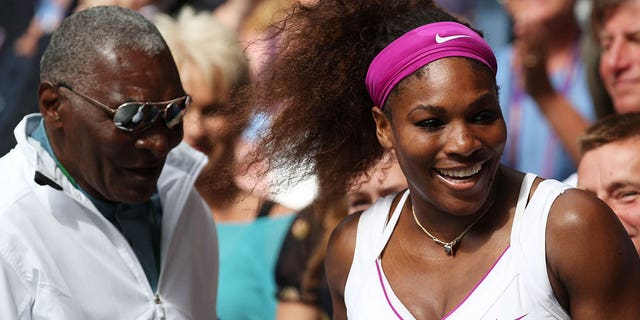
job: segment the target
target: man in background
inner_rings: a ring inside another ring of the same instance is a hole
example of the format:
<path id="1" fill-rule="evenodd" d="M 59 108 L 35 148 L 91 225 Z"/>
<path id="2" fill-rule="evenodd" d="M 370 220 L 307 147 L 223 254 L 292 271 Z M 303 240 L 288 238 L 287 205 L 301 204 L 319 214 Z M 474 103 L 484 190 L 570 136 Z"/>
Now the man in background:
<path id="1" fill-rule="evenodd" d="M 583 155 L 578 168 L 578 177 L 577 186 L 593 193 L 608 204 L 619 218 L 633 242 L 638 252 L 640 253 L 640 156 L 640 113 L 633 113 L 617 114 L 606 117 L 592 125 L 581 138 L 581 150 Z"/>

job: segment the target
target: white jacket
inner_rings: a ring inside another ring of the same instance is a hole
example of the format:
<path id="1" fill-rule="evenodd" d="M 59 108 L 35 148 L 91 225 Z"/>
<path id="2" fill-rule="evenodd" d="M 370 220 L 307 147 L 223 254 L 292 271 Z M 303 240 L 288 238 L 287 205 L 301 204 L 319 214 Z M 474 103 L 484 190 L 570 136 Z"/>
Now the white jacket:
<path id="1" fill-rule="evenodd" d="M 153 292 L 143 270 L 127 240 L 95 207 L 85 195 L 73 186 L 56 165 L 53 158 L 29 135 L 40 123 L 41 115 L 29 115 L 14 129 L 18 145 L 0 160 L 0 319 L 58 319 L 62 320 L 89 319 L 215 319 L 218 266 L 217 239 L 214 222 L 205 203 L 194 188 L 195 178 L 206 162 L 206 157 L 182 143 L 170 152 L 157 185 L 163 209 L 161 251 L 161 268 L 157 292 Z M 62 190 L 41 183 L 47 179 Z"/>

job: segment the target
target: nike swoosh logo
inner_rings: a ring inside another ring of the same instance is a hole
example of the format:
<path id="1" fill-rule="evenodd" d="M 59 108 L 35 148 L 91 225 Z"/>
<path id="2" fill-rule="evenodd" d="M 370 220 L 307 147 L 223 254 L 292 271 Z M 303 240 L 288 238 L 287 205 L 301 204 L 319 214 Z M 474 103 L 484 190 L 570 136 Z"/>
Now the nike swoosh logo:
<path id="1" fill-rule="evenodd" d="M 466 37 L 470 37 L 467 35 L 455 35 L 442 37 L 438 34 L 436 34 L 435 39 L 435 41 L 439 44 L 440 44 L 456 39 Z"/>

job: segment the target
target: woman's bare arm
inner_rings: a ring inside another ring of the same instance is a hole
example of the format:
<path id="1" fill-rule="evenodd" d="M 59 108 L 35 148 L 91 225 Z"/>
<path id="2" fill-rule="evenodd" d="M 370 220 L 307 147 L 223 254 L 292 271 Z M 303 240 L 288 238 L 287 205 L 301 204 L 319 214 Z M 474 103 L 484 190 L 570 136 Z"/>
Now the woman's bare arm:
<path id="1" fill-rule="evenodd" d="M 569 312 L 573 319 L 640 319 L 640 259 L 631 241 L 619 220 L 608 206 L 593 195 L 577 189 L 569 189 L 557 199 L 553 205 L 549 215 L 546 234 L 546 248 L 549 276 L 556 296 Z"/>

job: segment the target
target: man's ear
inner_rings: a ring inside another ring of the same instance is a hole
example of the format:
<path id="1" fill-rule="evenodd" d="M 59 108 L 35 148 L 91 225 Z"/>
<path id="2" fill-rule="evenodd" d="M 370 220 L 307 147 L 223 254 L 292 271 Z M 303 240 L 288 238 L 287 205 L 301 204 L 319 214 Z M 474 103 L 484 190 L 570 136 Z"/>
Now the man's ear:
<path id="1" fill-rule="evenodd" d="M 39 96 L 38 100 L 40 113 L 41 113 L 48 128 L 60 127 L 62 123 L 59 111 L 61 102 L 60 88 L 47 81 L 45 81 L 40 83 L 38 90 L 38 94 Z"/>
<path id="2" fill-rule="evenodd" d="M 380 143 L 384 148 L 388 150 L 393 148 L 393 134 L 392 130 L 391 121 L 379 107 L 375 106 L 372 108 L 372 112 L 376 126 L 376 134 L 378 139 Z"/>

